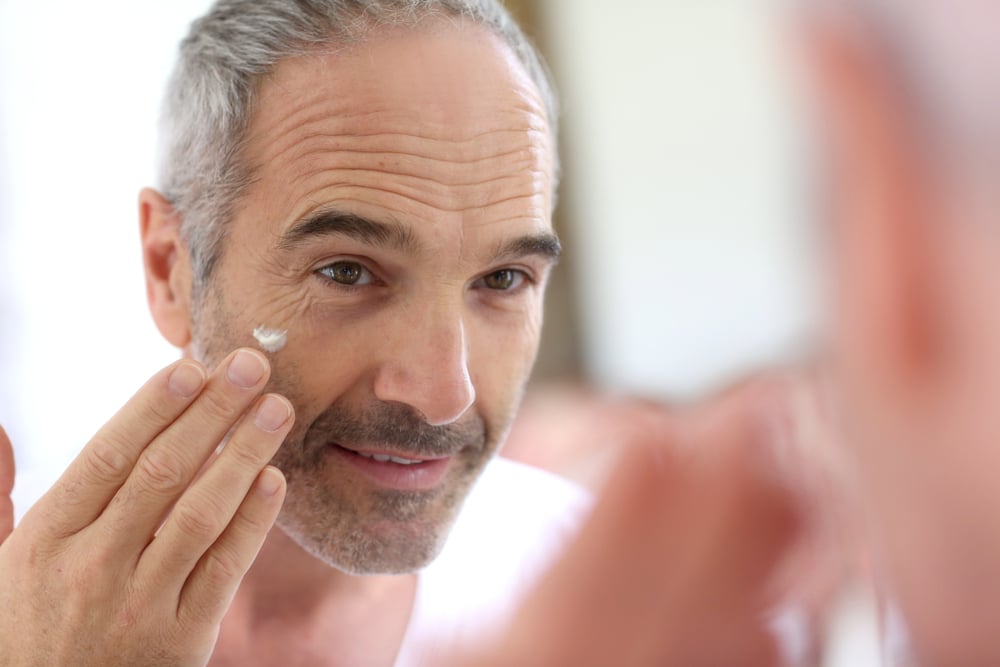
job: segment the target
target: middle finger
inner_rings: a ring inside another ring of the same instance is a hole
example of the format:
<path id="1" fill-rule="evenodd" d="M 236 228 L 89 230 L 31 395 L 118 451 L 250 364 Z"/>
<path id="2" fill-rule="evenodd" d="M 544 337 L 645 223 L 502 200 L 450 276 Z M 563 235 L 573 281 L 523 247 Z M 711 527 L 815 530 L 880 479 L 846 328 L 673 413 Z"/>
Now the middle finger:
<path id="1" fill-rule="evenodd" d="M 127 550 L 135 560 L 152 538 L 164 516 L 189 485 L 207 459 L 260 393 L 267 381 L 270 371 L 268 362 L 260 353 L 247 349 L 240 349 L 229 355 L 214 371 L 201 395 L 168 427 L 146 447 L 126 481 L 94 525 L 105 549 Z"/>

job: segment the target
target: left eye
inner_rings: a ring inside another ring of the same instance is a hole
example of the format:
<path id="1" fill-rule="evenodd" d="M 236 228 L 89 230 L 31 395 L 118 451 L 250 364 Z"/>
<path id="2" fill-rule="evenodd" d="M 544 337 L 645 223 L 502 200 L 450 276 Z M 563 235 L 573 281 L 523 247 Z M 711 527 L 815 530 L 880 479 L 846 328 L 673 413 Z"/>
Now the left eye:
<path id="1" fill-rule="evenodd" d="M 373 280 L 371 272 L 362 265 L 356 262 L 344 261 L 339 261 L 322 268 L 317 271 L 336 283 L 348 286 L 361 286 L 371 284 Z"/>
<path id="2" fill-rule="evenodd" d="M 525 281 L 525 274 L 521 271 L 510 269 L 502 269 L 486 275 L 482 279 L 483 285 L 489 289 L 500 291 L 508 291 L 519 287 Z"/>

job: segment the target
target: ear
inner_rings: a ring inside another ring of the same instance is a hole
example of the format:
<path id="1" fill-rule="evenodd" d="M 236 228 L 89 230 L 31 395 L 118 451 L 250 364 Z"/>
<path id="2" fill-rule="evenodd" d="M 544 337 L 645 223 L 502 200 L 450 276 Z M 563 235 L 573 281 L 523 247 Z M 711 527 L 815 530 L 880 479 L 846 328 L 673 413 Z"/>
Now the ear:
<path id="1" fill-rule="evenodd" d="M 940 363 L 943 309 L 934 286 L 941 276 L 934 240 L 934 194 L 920 135 L 914 126 L 905 95 L 887 60 L 859 26 L 810 25 L 805 45 L 831 160 L 828 199 L 835 278 L 836 343 L 843 362 L 853 378 L 864 378 L 870 391 L 898 393 L 913 388 Z"/>
<path id="2" fill-rule="evenodd" d="M 141 191 L 139 199 L 140 229 L 148 305 L 157 327 L 166 340 L 178 348 L 185 348 L 192 338 L 190 326 L 192 274 L 189 255 L 180 235 L 181 218 L 170 203 L 157 191 L 147 188 Z"/>

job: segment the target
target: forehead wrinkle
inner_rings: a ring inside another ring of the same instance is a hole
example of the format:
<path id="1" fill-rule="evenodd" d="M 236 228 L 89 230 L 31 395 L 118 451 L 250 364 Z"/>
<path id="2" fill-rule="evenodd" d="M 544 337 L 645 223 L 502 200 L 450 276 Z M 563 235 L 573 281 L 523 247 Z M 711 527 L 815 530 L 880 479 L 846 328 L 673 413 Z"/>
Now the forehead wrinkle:
<path id="1" fill-rule="evenodd" d="M 313 149 L 303 155 L 307 156 L 312 153 L 334 153 L 344 156 L 390 157 L 397 157 L 434 160 L 438 159 L 419 155 L 400 149 L 394 150 L 387 148 L 362 148 L 338 147 L 333 150 L 318 148 Z M 536 161 L 542 150 L 530 145 L 520 146 L 501 153 L 492 153 L 479 157 L 469 158 L 463 161 L 463 165 L 474 165 L 480 162 L 504 158 L 520 154 L 520 164 L 525 165 Z M 379 135 L 383 136 L 401 136 L 399 135 Z M 319 134 L 312 138 L 320 138 Z"/>
<path id="2" fill-rule="evenodd" d="M 284 60 L 261 81 L 257 107 L 248 135 L 249 149 L 261 146 L 259 165 L 267 165 L 266 154 L 281 155 L 304 135 L 299 130 L 314 133 L 310 125 L 334 121 L 336 126 L 316 134 L 362 135 L 365 125 L 391 129 L 401 126 L 409 134 L 450 142 L 477 139 L 483 132 L 484 125 L 512 125 L 520 130 L 538 131 L 551 149 L 551 129 L 546 109 L 535 84 L 508 48 L 492 34 L 461 22 L 419 35 L 389 30 L 374 32 L 358 43 L 345 44 L 332 51 L 324 49 Z M 407 58 L 427 58 L 431 69 L 414 78 L 399 68 L 400 52 Z M 402 101 L 400 95 L 410 95 L 410 103 Z M 448 74 L 454 67 L 455 79 Z M 420 103 L 428 94 L 427 105 Z M 473 54 L 469 62 L 464 54 Z"/>
<path id="3" fill-rule="evenodd" d="M 548 226 L 549 221 L 544 215 L 544 207 L 539 206 L 532 208 L 533 215 L 524 215 L 523 211 L 510 214 L 500 214 L 493 220 L 469 221 L 468 211 L 464 220 L 478 226 L 488 226 L 496 224 L 510 225 L 524 223 L 537 226 L 541 221 Z M 412 210 L 395 207 L 389 204 L 380 204 L 379 208 L 391 215 L 398 216 L 398 219 L 410 219 L 415 220 L 417 224 L 431 224 L 440 218 L 438 211 L 431 209 L 423 213 L 416 213 Z M 484 217 L 489 209 L 480 209 L 474 212 L 478 217 Z M 348 197 L 338 199 L 344 203 L 353 201 L 364 204 L 364 200 L 354 200 Z M 452 212 L 449 216 L 456 216 Z"/>
<path id="4" fill-rule="evenodd" d="M 271 174 L 275 180 L 285 171 L 281 179 L 292 185 L 305 182 L 341 168 L 345 173 L 358 163 L 369 162 L 378 169 L 358 169 L 354 174 L 372 173 L 372 180 L 395 176 L 396 180 L 413 178 L 406 188 L 402 188 L 395 194 L 414 197 L 425 205 L 438 206 L 437 198 L 458 201 L 456 195 L 467 193 L 444 192 L 448 188 L 481 187 L 493 182 L 494 188 L 484 188 L 482 193 L 472 193 L 472 206 L 486 206 L 490 204 L 489 192 L 515 180 L 514 187 L 524 187 L 526 193 L 531 194 L 536 190 L 551 190 L 550 169 L 546 163 L 547 149 L 522 129 L 485 132 L 479 136 L 493 137 L 492 141 L 466 142 L 462 151 L 441 157 L 432 154 L 437 147 L 449 148 L 464 145 L 454 140 L 437 140 L 430 146 L 423 140 L 405 136 L 379 134 L 377 138 L 396 149 L 385 154 L 371 150 L 342 150 L 345 144 L 370 146 L 370 142 L 344 136 L 331 136 L 325 133 L 314 135 L 309 139 L 290 142 L 280 154 L 265 160 L 255 171 L 258 178 Z M 454 210 L 455 203 L 441 204 L 444 209 Z M 384 186 L 374 185 L 375 189 L 393 190 Z M 299 175 L 304 165 L 313 167 Z M 467 173 L 479 174 L 479 178 L 469 178 Z M 523 186 L 516 183 L 517 178 L 525 179 Z M 428 194 L 428 185 L 434 183 L 435 187 Z M 512 133 L 516 143 L 507 139 Z"/>
<path id="5" fill-rule="evenodd" d="M 338 153 L 346 155 L 406 155 L 471 164 L 501 158 L 523 150 L 527 158 L 536 161 L 549 151 L 548 137 L 544 132 L 532 129 L 504 127 L 487 129 L 465 138 L 435 137 L 413 132 L 380 132 L 358 133 L 339 126 L 347 125 L 336 119 L 323 118 L 313 125 L 328 125 L 332 123 L 336 127 L 314 128 L 305 126 L 292 129 L 287 136 L 270 139 L 257 158 L 258 162 L 266 163 L 282 160 L 289 162 L 317 153 Z M 430 154 L 444 153 L 448 158 L 433 158 Z"/>
<path id="6" fill-rule="evenodd" d="M 492 105 L 477 112 L 470 108 L 473 119 L 472 127 L 463 127 L 455 123 L 432 119 L 418 111 L 399 108 L 398 103 L 381 105 L 378 101 L 368 99 L 362 94 L 359 99 L 329 90 L 337 86 L 307 87 L 314 93 L 304 99 L 294 82 L 275 82 L 265 86 L 248 132 L 249 146 L 270 147 L 274 158 L 303 139 L 319 135 L 329 135 L 343 138 L 358 137 L 366 139 L 392 135 L 408 136 L 429 141 L 457 144 L 465 142 L 476 142 L 485 135 L 497 132 L 539 133 L 548 142 L 550 131 L 544 110 L 526 92 L 509 90 L 515 100 L 499 95 Z M 355 86 L 349 80 L 339 87 L 350 92 Z M 332 128 L 313 130 L 311 126 L 333 124 Z M 289 108 L 288 97 L 302 102 Z M 378 127 L 378 131 L 365 131 L 365 125 Z M 350 108 L 355 104 L 360 105 L 357 109 Z M 279 96 L 274 90 L 284 93 Z"/>
<path id="7" fill-rule="evenodd" d="M 327 171 L 378 172 L 384 176 L 417 177 L 446 187 L 482 185 L 498 178 L 511 178 L 523 175 L 544 176 L 546 172 L 536 151 L 525 148 L 518 148 L 501 155 L 493 155 L 468 161 L 429 156 L 400 151 L 390 153 L 380 152 L 330 151 L 317 147 L 299 154 L 300 162 L 315 165 L 293 180 L 305 180 Z M 481 166 L 479 171 L 508 172 L 503 176 L 490 176 L 471 179 L 461 177 L 476 172 L 469 167 Z M 391 161 L 379 160 L 383 157 L 392 158 Z"/>
<path id="8" fill-rule="evenodd" d="M 459 128 L 453 118 L 430 117 L 422 107 L 400 106 L 398 100 L 382 97 L 383 91 L 369 81 L 361 82 L 348 76 L 330 75 L 295 67 L 297 58 L 291 58 L 278 64 L 278 70 L 262 81 L 255 112 L 251 121 L 250 130 L 262 130 L 266 134 L 276 131 L 282 132 L 289 125 L 307 124 L 315 120 L 334 117 L 348 121 L 363 121 L 374 118 L 391 123 L 418 121 L 424 130 L 435 129 L 440 130 L 427 136 L 447 138 Z M 485 89 L 467 90 L 462 97 L 465 103 L 453 108 L 480 120 L 484 118 L 500 119 L 513 116 L 521 123 L 525 121 L 530 128 L 547 132 L 550 128 L 546 110 L 530 82 L 507 81 Z M 473 128 L 459 138 L 474 138 L 476 133 Z M 334 66 L 347 67 L 349 63 L 341 62 Z M 282 76 L 291 67 L 291 74 Z"/>
<path id="9" fill-rule="evenodd" d="M 345 184 L 333 186 L 333 192 L 348 193 L 359 191 L 376 192 L 401 198 L 427 208 L 435 212 L 454 214 L 462 214 L 469 211 L 469 206 L 464 202 L 447 203 L 430 201 L 426 198 L 404 193 L 384 186 L 372 185 Z M 472 209 L 482 209 L 500 206 L 522 201 L 531 202 L 536 199 L 545 197 L 542 192 L 530 192 L 532 193 L 513 195 L 489 201 L 480 206 L 473 206 Z M 360 201 L 365 201 L 364 196 L 355 198 Z M 325 190 L 325 187 L 319 187 L 316 192 Z M 337 199 L 346 198 L 342 195 L 336 195 Z M 384 204 L 380 203 L 379 208 L 387 208 Z M 536 206 L 532 206 L 532 210 L 536 210 Z M 540 207 L 543 211 L 545 207 Z"/>
<path id="10" fill-rule="evenodd" d="M 535 185 L 544 180 L 545 174 L 540 170 L 526 170 L 519 173 L 491 176 L 475 181 L 456 183 L 445 182 L 429 176 L 418 176 L 407 173 L 374 169 L 324 166 L 315 169 L 292 180 L 290 184 L 301 185 L 303 190 L 317 193 L 329 187 L 357 187 L 408 198 L 428 206 L 450 211 L 452 206 L 471 207 L 481 207 L 510 200 L 514 195 L 498 200 L 495 193 L 502 191 L 516 192 L 518 197 L 527 197 L 543 194 L 542 188 Z M 314 188 L 309 184 L 319 181 Z"/>
<path id="11" fill-rule="evenodd" d="M 450 160 L 401 154 L 403 164 L 374 164 L 370 167 L 341 154 L 317 150 L 303 156 L 301 162 L 312 164 L 313 168 L 287 179 L 289 190 L 304 192 L 306 196 L 292 195 L 301 200 L 309 198 L 320 199 L 325 190 L 357 189 L 403 197 L 430 208 L 453 212 L 470 207 L 480 208 L 524 198 L 539 197 L 545 198 L 548 193 L 549 171 L 539 164 L 536 151 L 523 150 L 524 158 L 516 161 L 497 159 L 476 170 Z M 379 163 L 377 157 L 367 162 Z"/>
<path id="12" fill-rule="evenodd" d="M 342 133 L 346 136 L 357 137 L 366 139 L 381 136 L 408 136 L 429 141 L 448 143 L 476 142 L 484 136 L 500 132 L 533 133 L 548 136 L 548 125 L 544 115 L 536 110 L 509 105 L 501 105 L 499 101 L 497 108 L 488 110 L 488 117 L 478 117 L 476 123 L 464 128 L 456 123 L 430 119 L 420 115 L 419 111 L 397 107 L 370 109 L 349 114 L 341 111 L 328 111 L 302 122 L 302 126 L 329 121 L 339 121 L 344 124 L 362 119 L 372 125 L 381 124 L 381 129 L 365 131 L 359 128 Z"/>

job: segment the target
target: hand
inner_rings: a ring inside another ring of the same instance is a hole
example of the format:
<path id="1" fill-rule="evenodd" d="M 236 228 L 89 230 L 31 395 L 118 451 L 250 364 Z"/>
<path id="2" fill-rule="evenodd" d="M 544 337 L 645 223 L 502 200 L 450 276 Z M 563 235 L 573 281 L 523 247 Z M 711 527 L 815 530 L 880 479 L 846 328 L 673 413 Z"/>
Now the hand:
<path id="1" fill-rule="evenodd" d="M 268 362 L 257 352 L 242 349 L 228 356 L 209 378 L 199 363 L 183 359 L 155 375 L 87 445 L 49 492 L 34 506 L 0 546 L 0 665 L 7 667 L 34 665 L 205 665 L 211 655 L 221 621 L 242 578 L 255 557 L 277 515 L 284 497 L 284 479 L 279 471 L 266 465 L 292 426 L 292 407 L 286 399 L 272 394 L 258 398 L 269 376 Z M 8 439 L 0 435 L 0 497 L 9 490 L 14 475 Z M 200 476 L 198 472 L 231 431 L 227 444 Z"/>
<path id="2" fill-rule="evenodd" d="M 765 468 L 770 458 L 761 442 L 764 429 L 754 415 L 724 407 L 706 419 L 694 418 L 673 433 L 647 434 L 644 440 L 628 447 L 608 482 L 593 513 L 577 539 L 520 610 L 508 631 L 491 647 L 463 655 L 455 664 L 500 665 L 659 665 L 685 667 L 741 665 L 745 667 L 781 664 L 778 647 L 768 628 L 769 612 L 776 601 L 773 573 L 799 528 L 799 516 L 791 494 L 777 483 L 777 474 Z M 678 434 L 685 442 L 685 451 L 678 452 Z"/>
<path id="3" fill-rule="evenodd" d="M 15 474 L 14 457 L 11 443 L 4 429 L 0 425 L 0 544 L 2 544 L 13 529 L 14 521 L 14 511 L 11 496 Z"/>

